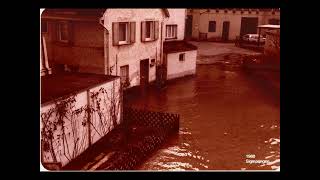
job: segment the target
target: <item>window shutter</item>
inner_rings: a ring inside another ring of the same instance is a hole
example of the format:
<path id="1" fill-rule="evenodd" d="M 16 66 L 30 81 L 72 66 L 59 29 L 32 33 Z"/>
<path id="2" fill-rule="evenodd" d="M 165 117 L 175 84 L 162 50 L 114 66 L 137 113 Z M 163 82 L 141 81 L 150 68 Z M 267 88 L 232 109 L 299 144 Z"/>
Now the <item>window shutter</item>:
<path id="1" fill-rule="evenodd" d="M 113 30 L 112 34 L 113 38 L 112 36 L 113 40 L 113 45 L 119 45 L 119 36 L 118 38 L 119 32 L 119 23 L 117 22 L 113 22 L 112 25 L 112 32 Z"/>
<path id="2" fill-rule="evenodd" d="M 135 42 L 136 30 L 135 31 L 136 27 L 136 22 L 130 22 L 130 43 L 134 43 Z"/>
<path id="3" fill-rule="evenodd" d="M 147 22 L 143 21 L 141 23 L 141 41 L 144 42 L 145 42 L 146 36 L 146 23 Z"/>
<path id="4" fill-rule="evenodd" d="M 154 38 L 156 41 L 159 37 L 159 21 L 155 21 L 154 25 L 155 23 L 154 27 L 155 25 L 154 30 Z"/>

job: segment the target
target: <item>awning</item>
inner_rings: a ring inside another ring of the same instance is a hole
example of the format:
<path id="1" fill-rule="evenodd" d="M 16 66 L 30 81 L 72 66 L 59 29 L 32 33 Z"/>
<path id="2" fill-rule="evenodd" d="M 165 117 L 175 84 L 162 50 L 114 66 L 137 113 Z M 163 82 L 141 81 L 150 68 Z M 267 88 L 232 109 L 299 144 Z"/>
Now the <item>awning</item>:
<path id="1" fill-rule="evenodd" d="M 275 25 L 268 24 L 264 25 L 261 25 L 257 26 L 258 28 L 265 29 L 280 29 L 280 25 Z"/>

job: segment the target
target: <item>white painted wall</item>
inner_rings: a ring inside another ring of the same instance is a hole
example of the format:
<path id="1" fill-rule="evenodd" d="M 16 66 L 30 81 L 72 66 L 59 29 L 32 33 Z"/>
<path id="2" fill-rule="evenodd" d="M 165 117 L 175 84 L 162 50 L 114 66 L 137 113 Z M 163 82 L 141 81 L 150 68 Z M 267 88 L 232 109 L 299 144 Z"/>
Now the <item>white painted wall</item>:
<path id="1" fill-rule="evenodd" d="M 152 58 L 157 60 L 155 61 L 160 61 L 161 31 L 159 34 L 159 39 L 155 41 L 149 42 L 141 42 L 141 22 L 147 20 L 152 20 L 159 21 L 159 30 L 161 26 L 161 23 L 165 17 L 163 10 L 159 8 L 160 9 L 107 9 L 104 15 L 104 25 L 107 29 L 109 33 L 108 39 L 109 55 L 108 55 L 110 67 L 114 66 L 113 70 L 112 75 L 120 75 L 120 67 L 125 65 L 129 65 L 129 71 L 130 87 L 140 85 L 140 61 L 144 59 L 149 59 L 149 64 Z M 112 35 L 112 22 L 127 22 L 132 21 L 136 22 L 136 40 L 134 44 L 125 45 L 117 46 L 113 46 Z M 151 67 L 149 65 L 149 82 L 156 80 L 156 70 L 155 66 Z"/>
<path id="2" fill-rule="evenodd" d="M 63 118 L 66 137 L 64 140 L 58 137 L 61 133 L 61 126 L 58 126 L 56 131 L 54 131 L 53 137 L 53 145 L 57 160 L 59 162 L 64 166 L 65 165 L 80 154 L 89 147 L 88 130 L 88 123 L 84 127 L 82 124 L 85 118 L 85 112 L 80 113 L 82 114 L 76 115 L 67 114 L 68 120 L 67 118 Z M 96 92 L 102 87 L 107 90 L 108 94 L 110 95 L 112 90 L 115 88 L 115 99 L 118 105 L 121 101 L 120 86 L 120 78 L 117 78 L 116 80 L 102 84 L 89 90 L 89 92 Z M 92 144 L 104 136 L 109 131 L 102 133 L 98 119 L 98 113 L 93 113 L 91 117 L 91 123 L 97 128 L 95 129 L 90 125 L 91 136 L 91 140 Z M 75 111 L 75 110 L 88 105 L 87 91 L 78 92 L 75 98 L 76 101 L 71 111 Z M 54 102 L 42 105 L 41 110 L 41 115 L 48 112 L 50 111 L 48 110 L 56 108 Z M 48 152 L 41 151 L 42 159 L 44 163 L 53 162 L 53 159 L 50 153 Z M 103 95 L 99 96 L 103 98 L 101 104 L 103 108 L 107 109 L 110 105 L 110 101 L 107 100 L 105 105 Z M 106 122 L 105 126 L 110 126 L 110 119 L 109 114 L 105 111 L 103 111 L 106 118 L 105 122 Z M 52 122 L 56 119 L 57 115 L 57 111 L 53 111 L 55 112 L 50 116 L 49 121 Z M 121 110 L 120 108 L 117 117 L 117 123 L 120 123 L 120 114 Z M 45 126 L 41 120 L 40 128 L 42 129 Z M 76 143 L 78 149 L 75 154 L 75 145 Z M 112 125 L 110 131 L 115 127 Z M 75 143 L 75 139 L 79 138 L 77 142 Z M 65 149 L 62 144 L 63 143 L 65 144 Z M 100 135 L 96 132 L 98 131 Z M 72 121 L 69 120 L 72 119 Z"/>
<path id="3" fill-rule="evenodd" d="M 193 51 L 188 51 L 176 53 L 172 53 L 167 55 L 167 80 L 185 76 L 187 75 L 191 75 L 196 73 L 196 64 L 197 50 L 191 50 Z M 179 54 L 182 54 L 180 53 L 185 53 L 185 61 L 179 61 Z"/>
<path id="4" fill-rule="evenodd" d="M 269 12 L 264 12 L 260 11 L 257 15 L 255 11 L 252 11 L 250 15 L 249 11 L 245 11 L 241 15 L 241 11 L 237 10 L 234 14 L 232 11 L 228 11 L 228 13 L 224 13 L 224 10 L 219 10 L 218 14 L 215 10 L 210 10 L 210 12 L 206 12 L 206 11 L 207 10 L 204 9 L 200 10 L 195 10 L 191 13 L 188 13 L 193 15 L 192 30 L 192 36 L 193 38 L 197 38 L 199 37 L 199 33 L 207 33 L 207 37 L 208 39 L 217 38 L 221 38 L 222 36 L 223 21 L 228 21 L 230 22 L 229 33 L 229 40 L 235 40 L 237 35 L 238 36 L 240 35 L 241 23 L 241 18 L 244 17 L 258 17 L 258 25 L 267 24 L 269 19 L 274 19 L 272 18 L 280 19 L 280 12 L 278 11 L 274 13 L 273 15 L 271 11 Z M 216 21 L 216 32 L 208 32 L 209 22 L 210 21 Z"/>
<path id="5" fill-rule="evenodd" d="M 185 29 L 186 10 L 187 9 L 168 9 L 170 16 L 168 19 L 165 19 L 165 25 L 170 24 L 177 24 L 177 39 L 173 39 L 176 40 L 182 40 L 184 39 Z M 169 41 L 171 40 L 166 40 Z M 165 34 L 165 31 L 164 32 Z"/>

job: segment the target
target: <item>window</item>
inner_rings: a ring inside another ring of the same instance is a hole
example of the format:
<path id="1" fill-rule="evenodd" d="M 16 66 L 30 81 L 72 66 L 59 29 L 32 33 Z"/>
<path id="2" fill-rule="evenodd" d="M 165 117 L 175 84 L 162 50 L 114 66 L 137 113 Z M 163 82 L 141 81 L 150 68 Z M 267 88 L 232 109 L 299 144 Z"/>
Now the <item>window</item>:
<path id="1" fill-rule="evenodd" d="M 128 34 L 127 36 L 128 30 L 128 23 L 119 23 L 119 43 L 127 43 L 128 39 Z"/>
<path id="2" fill-rule="evenodd" d="M 120 74 L 121 84 L 125 84 L 129 83 L 129 65 L 124 65 L 126 66 L 121 66 L 120 69 Z"/>
<path id="3" fill-rule="evenodd" d="M 146 24 L 146 38 L 151 38 L 151 33 L 153 25 L 153 22 L 151 21 L 147 21 Z"/>
<path id="4" fill-rule="evenodd" d="M 136 27 L 135 22 L 114 22 L 112 25 L 113 45 L 118 45 L 131 44 L 135 42 L 135 25 Z"/>
<path id="5" fill-rule="evenodd" d="M 159 35 L 159 21 L 145 21 L 141 22 L 141 40 L 142 42 L 153 41 L 157 40 Z"/>
<path id="6" fill-rule="evenodd" d="M 153 67 L 155 64 L 155 59 L 151 59 L 150 67 Z"/>
<path id="7" fill-rule="evenodd" d="M 216 21 L 209 21 L 209 27 L 208 31 L 211 32 L 216 32 Z"/>
<path id="8" fill-rule="evenodd" d="M 59 23 L 58 24 L 58 40 L 61 42 L 68 42 L 69 40 L 69 30 L 68 23 L 66 22 L 61 22 Z"/>
<path id="9" fill-rule="evenodd" d="M 185 59 L 185 53 L 181 53 L 183 54 L 179 54 L 179 61 L 184 61 Z"/>
<path id="10" fill-rule="evenodd" d="M 173 39 L 177 38 L 177 25 L 166 25 L 166 38 L 169 39 Z"/>
<path id="11" fill-rule="evenodd" d="M 48 22 L 46 21 L 41 21 L 41 32 L 44 33 L 48 33 Z"/>

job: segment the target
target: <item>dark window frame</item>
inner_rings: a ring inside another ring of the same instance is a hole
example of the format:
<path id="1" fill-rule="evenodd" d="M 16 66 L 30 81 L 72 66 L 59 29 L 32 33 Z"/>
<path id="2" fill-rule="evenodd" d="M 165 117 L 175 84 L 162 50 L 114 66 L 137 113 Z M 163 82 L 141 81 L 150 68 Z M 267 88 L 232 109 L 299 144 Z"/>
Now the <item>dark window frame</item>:
<path id="1" fill-rule="evenodd" d="M 123 84 L 129 83 L 129 65 L 122 65 L 124 66 L 120 66 L 120 82 Z M 126 72 L 125 80 L 122 79 L 123 77 L 122 73 L 121 75 L 122 69 L 123 68 L 125 68 Z"/>
<path id="2" fill-rule="evenodd" d="M 130 35 L 129 34 L 129 29 L 128 25 L 129 27 L 129 22 L 119 22 L 119 32 L 118 33 L 119 43 L 120 45 L 125 44 L 129 44 L 129 39 Z M 122 28 L 120 26 L 124 26 L 123 25 L 125 26 L 125 38 L 124 40 L 120 40 L 121 35 L 120 37 L 121 31 L 120 29 Z"/>
<path id="3" fill-rule="evenodd" d="M 180 53 L 179 56 L 179 61 L 185 61 L 185 53 Z"/>
<path id="4" fill-rule="evenodd" d="M 177 39 L 178 29 L 178 25 L 176 24 L 167 24 L 166 27 L 165 37 L 166 41 L 168 39 Z M 167 36 L 168 34 L 167 30 L 168 32 L 168 27 L 171 27 L 171 34 L 173 29 L 174 30 L 175 28 L 175 32 L 174 36 Z"/>
<path id="5" fill-rule="evenodd" d="M 208 26 L 208 32 L 216 32 L 216 21 L 209 21 Z M 212 23 L 214 24 L 211 24 Z"/>
<path id="6" fill-rule="evenodd" d="M 71 36 L 70 31 L 70 26 L 68 21 L 59 21 L 57 25 L 58 27 L 58 33 L 57 31 L 58 36 L 57 38 L 58 42 L 63 43 L 69 43 L 70 41 Z M 61 33 L 62 33 L 61 29 L 61 25 L 65 25 L 67 30 L 66 29 L 67 35 L 66 39 L 61 39 L 62 35 Z"/>

